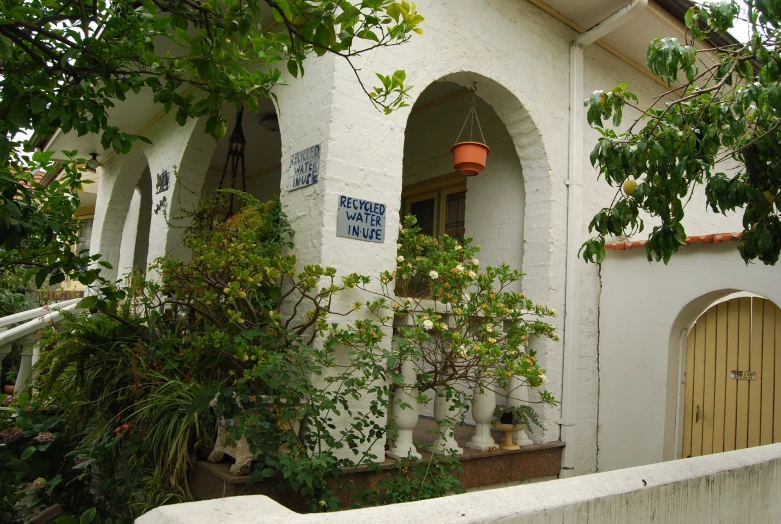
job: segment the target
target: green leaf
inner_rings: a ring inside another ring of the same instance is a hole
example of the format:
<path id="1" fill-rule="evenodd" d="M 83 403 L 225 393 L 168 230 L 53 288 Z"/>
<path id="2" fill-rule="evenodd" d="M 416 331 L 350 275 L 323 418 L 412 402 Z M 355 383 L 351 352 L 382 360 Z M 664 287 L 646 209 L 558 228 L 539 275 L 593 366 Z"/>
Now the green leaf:
<path id="1" fill-rule="evenodd" d="M 20 460 L 25 460 L 32 456 L 37 450 L 37 446 L 28 446 L 22 453 L 20 457 L 22 459 Z"/>
<path id="2" fill-rule="evenodd" d="M 89 524 L 95 519 L 96 513 L 96 508 L 93 507 L 89 509 L 82 514 L 78 524 Z"/>
<path id="3" fill-rule="evenodd" d="M 781 86 L 777 83 L 768 87 L 767 92 L 767 100 L 770 106 L 777 111 L 781 111 Z"/>
<path id="4" fill-rule="evenodd" d="M 88 309 L 86 310 L 92 309 L 95 305 L 98 299 L 98 295 L 91 295 L 84 298 L 78 302 L 76 307 L 79 309 Z"/>

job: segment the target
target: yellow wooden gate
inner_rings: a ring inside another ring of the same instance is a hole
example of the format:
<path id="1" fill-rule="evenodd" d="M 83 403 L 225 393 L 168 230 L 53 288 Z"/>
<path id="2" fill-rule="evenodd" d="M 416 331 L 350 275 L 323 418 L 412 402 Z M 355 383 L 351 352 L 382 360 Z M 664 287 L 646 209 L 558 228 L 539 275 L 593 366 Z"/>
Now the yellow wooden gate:
<path id="1" fill-rule="evenodd" d="M 781 379 L 775 387 L 775 377 L 781 377 L 781 310 L 769 300 L 749 297 L 732 299 L 715 305 L 699 318 L 688 334 L 686 359 L 682 457 L 698 456 L 767 444 L 781 442 Z"/>

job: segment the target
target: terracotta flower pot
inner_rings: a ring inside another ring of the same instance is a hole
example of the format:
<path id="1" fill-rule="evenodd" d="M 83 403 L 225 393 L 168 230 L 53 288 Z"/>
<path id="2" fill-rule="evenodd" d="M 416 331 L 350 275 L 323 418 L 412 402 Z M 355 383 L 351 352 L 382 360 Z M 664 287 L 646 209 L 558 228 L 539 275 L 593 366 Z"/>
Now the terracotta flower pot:
<path id="1" fill-rule="evenodd" d="M 468 176 L 475 176 L 484 170 L 486 166 L 487 158 L 490 148 L 485 144 L 478 142 L 458 142 L 451 148 L 454 158 L 454 167 L 458 172 Z"/>
<path id="2" fill-rule="evenodd" d="M 14 392 L 14 385 L 4 385 L 3 388 L 3 393 L 8 394 L 13 394 Z"/>

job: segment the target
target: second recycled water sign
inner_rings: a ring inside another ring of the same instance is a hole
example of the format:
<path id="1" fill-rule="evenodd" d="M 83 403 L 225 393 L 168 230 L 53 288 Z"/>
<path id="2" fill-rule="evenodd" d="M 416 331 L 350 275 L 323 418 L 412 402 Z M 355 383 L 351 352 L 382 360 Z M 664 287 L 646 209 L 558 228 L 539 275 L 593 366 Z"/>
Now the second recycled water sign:
<path id="1" fill-rule="evenodd" d="M 339 199 L 339 203 L 337 219 L 337 236 L 381 243 L 384 242 L 386 208 L 383 204 L 341 195 Z"/>
<path id="2" fill-rule="evenodd" d="M 288 189 L 293 190 L 318 183 L 319 172 L 320 144 L 305 149 L 291 155 L 289 171 L 289 180 Z"/>

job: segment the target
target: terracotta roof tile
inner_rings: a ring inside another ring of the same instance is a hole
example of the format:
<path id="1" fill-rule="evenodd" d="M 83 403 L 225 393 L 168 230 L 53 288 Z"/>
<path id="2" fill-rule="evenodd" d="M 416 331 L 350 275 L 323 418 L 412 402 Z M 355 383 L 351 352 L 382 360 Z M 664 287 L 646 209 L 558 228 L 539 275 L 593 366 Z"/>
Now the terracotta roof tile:
<path id="1" fill-rule="evenodd" d="M 724 233 L 689 236 L 686 239 L 685 244 L 704 243 L 719 243 L 731 240 L 738 240 L 742 237 L 742 232 L 736 233 Z M 630 240 L 628 241 L 619 241 L 609 242 L 605 244 L 605 249 L 616 250 L 627 250 L 640 247 L 644 247 L 647 241 L 645 240 Z"/>

